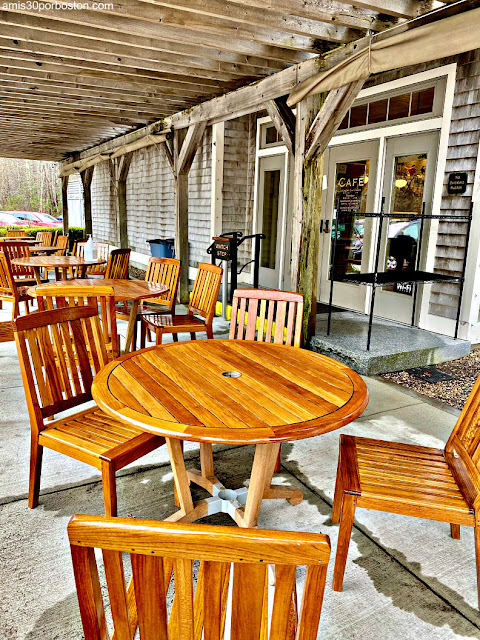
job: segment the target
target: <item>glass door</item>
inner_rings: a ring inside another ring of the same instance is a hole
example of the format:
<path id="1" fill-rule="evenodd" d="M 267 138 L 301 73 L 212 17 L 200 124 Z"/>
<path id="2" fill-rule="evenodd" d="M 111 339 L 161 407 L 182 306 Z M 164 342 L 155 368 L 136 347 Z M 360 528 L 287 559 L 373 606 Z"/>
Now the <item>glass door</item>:
<path id="1" fill-rule="evenodd" d="M 257 233 L 263 233 L 266 237 L 261 243 L 260 268 L 259 278 L 261 286 L 279 288 L 279 285 L 282 233 L 284 214 L 285 184 L 285 154 L 275 156 L 261 157 L 259 161 L 257 208 Z"/>
<path id="2" fill-rule="evenodd" d="M 371 260 L 372 219 L 361 215 L 373 211 L 378 149 L 378 142 L 366 142 L 330 149 L 327 164 L 327 192 L 325 206 L 326 213 L 321 222 L 320 290 L 318 299 L 328 303 L 330 288 L 329 273 L 333 255 L 333 243 L 336 235 L 334 272 L 339 276 L 368 271 Z M 367 287 L 354 284 L 337 282 L 334 287 L 333 298 L 334 305 L 359 311 L 365 311 Z"/>
<path id="3" fill-rule="evenodd" d="M 385 211 L 395 214 L 395 218 L 388 218 L 384 220 L 379 261 L 379 271 L 389 271 L 397 275 L 415 271 L 418 263 L 422 268 L 424 256 L 418 256 L 418 249 L 423 207 L 428 215 L 431 211 L 434 179 L 436 170 L 438 135 L 434 133 L 392 139 L 387 142 L 384 185 Z M 397 283 L 377 290 L 375 304 L 375 315 L 403 322 L 411 322 L 412 316 L 414 286 L 410 283 Z M 430 223 L 426 219 L 423 230 L 423 249 L 427 249 Z"/>

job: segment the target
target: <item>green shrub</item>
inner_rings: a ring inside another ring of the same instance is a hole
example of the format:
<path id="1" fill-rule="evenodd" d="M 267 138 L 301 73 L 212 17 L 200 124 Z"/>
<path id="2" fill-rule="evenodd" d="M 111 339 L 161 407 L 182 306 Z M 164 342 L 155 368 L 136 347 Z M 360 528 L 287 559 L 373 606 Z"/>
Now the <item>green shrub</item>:
<path id="1" fill-rule="evenodd" d="M 84 237 L 85 233 L 84 228 L 80 227 L 69 227 L 69 250 L 72 251 L 73 244 L 76 239 Z M 32 226 L 30 227 L 24 227 L 25 236 L 35 237 L 38 232 L 51 232 L 57 230 L 50 227 L 36 227 Z M 22 229 L 22 227 L 15 227 L 0 227 L 0 237 L 5 237 L 7 234 L 7 229 Z M 63 230 L 60 228 L 58 228 L 59 233 L 63 234 Z"/>

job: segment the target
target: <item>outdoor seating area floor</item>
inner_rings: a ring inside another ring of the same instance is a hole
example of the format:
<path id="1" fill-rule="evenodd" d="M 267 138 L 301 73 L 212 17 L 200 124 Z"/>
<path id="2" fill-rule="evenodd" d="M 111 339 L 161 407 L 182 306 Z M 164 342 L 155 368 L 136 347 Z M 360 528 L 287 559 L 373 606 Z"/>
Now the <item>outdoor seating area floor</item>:
<path id="1" fill-rule="evenodd" d="M 304 491 L 304 501 L 295 507 L 281 500 L 263 501 L 258 526 L 266 528 L 321 532 L 331 536 L 332 553 L 318 638 L 334 639 L 391 640 L 480 638 L 480 614 L 477 609 L 473 529 L 463 526 L 461 540 L 452 540 L 448 524 L 359 509 L 357 510 L 342 594 L 332 591 L 331 584 L 338 529 L 330 520 L 340 430 L 318 437 L 283 445 L 283 468 L 276 481 L 296 485 Z M 82 635 L 66 528 L 72 513 L 103 514 L 103 502 L 100 474 L 91 467 L 49 450 L 45 450 L 39 507 L 30 511 L 27 506 L 29 423 L 14 343 L 0 344 L 0 460 L 2 472 L 0 476 L 0 639 L 5 640 L 82 640 Z M 367 378 L 371 401 L 362 417 L 340 432 L 431 446 L 442 447 L 455 421 L 455 416 L 378 379 Z M 118 472 L 119 515 L 125 517 L 163 519 L 174 511 L 173 480 L 165 446 Z M 239 487 L 248 479 L 253 457 L 253 447 L 216 446 L 213 451 L 217 475 L 228 487 Z M 187 467 L 198 466 L 198 444 L 186 444 Z M 233 525 L 229 517 L 221 514 L 207 519 L 212 524 Z M 218 337 L 225 337 L 223 324 L 217 321 Z M 202 489 L 196 487 L 194 497 L 205 497 Z"/>

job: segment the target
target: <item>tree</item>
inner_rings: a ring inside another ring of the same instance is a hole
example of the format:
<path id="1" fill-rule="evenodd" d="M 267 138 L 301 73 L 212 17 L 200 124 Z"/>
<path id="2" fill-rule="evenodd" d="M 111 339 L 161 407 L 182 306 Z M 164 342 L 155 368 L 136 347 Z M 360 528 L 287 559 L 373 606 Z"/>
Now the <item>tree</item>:
<path id="1" fill-rule="evenodd" d="M 0 210 L 22 210 L 43 212 L 48 213 L 56 217 L 62 213 L 61 198 L 61 185 L 58 175 L 58 165 L 54 162 L 49 162 L 8 158 L 0 158 Z"/>

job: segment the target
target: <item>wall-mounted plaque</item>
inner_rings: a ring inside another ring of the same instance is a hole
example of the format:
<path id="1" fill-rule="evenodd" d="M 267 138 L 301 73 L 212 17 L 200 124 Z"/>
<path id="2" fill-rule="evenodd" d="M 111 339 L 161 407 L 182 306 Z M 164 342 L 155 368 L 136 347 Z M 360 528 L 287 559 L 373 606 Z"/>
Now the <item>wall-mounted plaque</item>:
<path id="1" fill-rule="evenodd" d="M 215 259 L 228 261 L 232 259 L 232 247 L 231 243 L 236 241 L 234 238 L 224 237 L 213 237 L 213 254 Z"/>
<path id="2" fill-rule="evenodd" d="M 449 195 L 460 195 L 465 193 L 467 185 L 467 172 L 459 172 L 457 173 L 450 173 L 448 178 L 447 191 Z"/>

